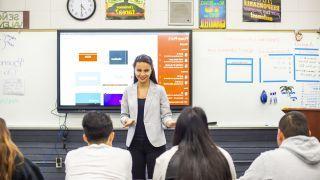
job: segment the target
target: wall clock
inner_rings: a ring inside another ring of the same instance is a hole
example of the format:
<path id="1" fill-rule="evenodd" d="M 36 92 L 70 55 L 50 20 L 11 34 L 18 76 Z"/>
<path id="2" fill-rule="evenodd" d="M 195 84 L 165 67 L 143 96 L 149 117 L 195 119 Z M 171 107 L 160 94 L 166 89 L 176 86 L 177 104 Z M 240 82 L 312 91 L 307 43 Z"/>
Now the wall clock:
<path id="1" fill-rule="evenodd" d="M 96 1 L 94 0 L 68 0 L 67 3 L 67 8 L 68 12 L 74 19 L 79 20 L 86 20 L 90 18 L 95 12 L 96 8 Z"/>

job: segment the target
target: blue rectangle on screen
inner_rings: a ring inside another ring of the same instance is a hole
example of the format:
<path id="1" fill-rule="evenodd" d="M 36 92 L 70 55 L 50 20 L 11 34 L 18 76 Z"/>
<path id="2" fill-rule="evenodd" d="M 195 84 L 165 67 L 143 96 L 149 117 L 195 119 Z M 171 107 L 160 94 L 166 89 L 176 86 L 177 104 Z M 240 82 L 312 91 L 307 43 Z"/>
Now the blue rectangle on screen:
<path id="1" fill-rule="evenodd" d="M 96 72 L 80 72 L 76 73 L 76 85 L 79 86 L 99 86 L 100 84 L 100 73 Z"/>
<path id="2" fill-rule="evenodd" d="M 76 102 L 77 106 L 79 103 L 80 105 L 83 104 L 100 104 L 100 93 L 76 93 Z"/>
<path id="3" fill-rule="evenodd" d="M 119 50 L 115 51 L 109 51 L 109 64 L 128 64 L 128 51 L 124 50 Z"/>
<path id="4" fill-rule="evenodd" d="M 104 106 L 119 106 L 121 104 L 122 94 L 104 94 Z"/>

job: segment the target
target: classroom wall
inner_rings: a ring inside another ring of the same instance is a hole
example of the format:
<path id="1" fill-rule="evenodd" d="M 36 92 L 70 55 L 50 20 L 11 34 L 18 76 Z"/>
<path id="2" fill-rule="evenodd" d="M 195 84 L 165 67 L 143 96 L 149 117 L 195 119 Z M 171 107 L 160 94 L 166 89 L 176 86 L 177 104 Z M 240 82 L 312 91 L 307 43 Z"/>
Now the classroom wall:
<path id="1" fill-rule="evenodd" d="M 66 9 L 67 0 L 0 0 L 0 11 L 6 11 L 25 10 L 30 11 L 30 29 L 44 30 L 69 29 L 120 29 L 153 29 L 151 28 L 168 29 L 173 28 L 198 29 L 198 0 L 194 1 L 194 26 L 168 26 L 168 0 L 158 0 L 150 1 L 146 0 L 146 11 L 145 20 L 127 20 L 117 21 L 105 20 L 104 15 L 104 0 L 96 0 L 97 4 L 97 10 L 93 17 L 86 21 L 76 21 L 69 15 Z M 320 0 L 306 0 L 302 1 L 296 0 L 282 0 L 282 18 L 281 23 L 254 23 L 242 22 L 242 0 L 227 0 L 227 29 L 248 30 L 289 30 L 302 29 L 306 30 L 310 29 L 315 30 L 320 28 Z M 56 89 L 50 89 L 50 97 L 52 101 L 51 107 L 46 107 L 47 110 L 45 115 L 34 114 L 32 115 L 26 114 L 25 118 L 21 118 L 14 120 L 7 119 L 9 128 L 38 128 L 57 129 L 64 118 L 60 118 L 50 114 L 50 110 L 54 109 L 55 103 Z M 82 114 L 73 114 L 68 116 L 68 126 L 71 128 L 81 128 L 81 122 Z M 122 127 L 119 121 L 119 114 L 111 114 L 114 121 L 114 125 L 117 129 Z M 57 68 L 55 63 L 50 61 L 53 71 Z M 196 87 L 193 87 L 194 94 L 200 91 Z M 195 67 L 198 59 L 193 59 Z M 207 107 L 204 109 L 214 109 L 214 107 Z M 51 80 L 56 82 L 55 77 Z M 192 97 L 196 100 L 199 97 Z M 197 72 L 193 72 L 194 76 Z M 39 123 L 39 118 L 42 119 Z M 197 80 L 202 81 L 199 78 Z M 1 117 L 1 108 L 0 115 Z"/>
<path id="2" fill-rule="evenodd" d="M 145 20 L 131 20 L 117 21 L 105 20 L 105 7 L 104 0 L 96 0 L 97 4 L 97 8 L 96 12 L 90 20 L 81 22 L 74 20 L 68 13 L 66 9 L 67 0 L 0 0 L 0 11 L 12 11 L 16 10 L 21 11 L 23 10 L 30 11 L 30 29 L 62 29 L 69 28 L 92 29 L 100 28 L 115 29 L 124 28 L 124 29 L 155 28 L 198 28 L 198 1 L 194 0 L 194 26 L 168 26 L 168 0 L 146 0 L 146 11 Z M 281 16 L 281 23 L 254 23 L 242 22 L 242 0 L 227 0 L 227 29 L 260 29 L 269 30 L 292 29 L 320 29 L 320 0 L 282 0 L 281 5 L 282 11 Z"/>
<path id="3" fill-rule="evenodd" d="M 44 30 L 57 29 L 133 29 L 150 29 L 154 28 L 167 29 L 171 28 L 198 29 L 198 0 L 194 1 L 194 26 L 168 26 L 168 0 L 146 0 L 146 11 L 145 20 L 129 20 L 117 21 L 105 20 L 104 15 L 104 0 L 96 0 L 97 4 L 97 10 L 93 17 L 87 21 L 77 21 L 70 17 L 66 9 L 67 0 L 0 0 L 0 11 L 30 11 L 30 29 Z M 23 114 L 24 118 L 20 118 L 17 120 L 6 119 L 10 128 L 18 128 L 23 130 L 12 130 L 13 139 L 21 149 L 26 156 L 38 164 L 47 179 L 63 179 L 64 175 L 64 169 L 56 169 L 54 161 L 58 153 L 64 157 L 66 153 L 62 148 L 61 141 L 57 136 L 59 132 L 55 130 L 51 131 L 46 130 L 40 131 L 36 131 L 33 129 L 57 129 L 63 122 L 64 118 L 55 116 L 50 114 L 50 110 L 55 109 L 56 89 L 50 89 L 45 93 L 49 94 L 48 101 L 52 102 L 51 107 L 44 107 L 45 110 L 37 114 Z M 282 0 L 282 18 L 280 23 L 254 23 L 242 22 L 242 0 L 227 0 L 227 29 L 248 30 L 292 30 L 301 29 L 308 30 L 310 29 L 315 30 L 320 28 L 320 0 Z M 276 129 L 216 129 L 211 132 L 216 143 L 230 152 L 235 162 L 238 176 L 243 174 L 253 160 L 262 152 L 276 147 Z M 82 131 L 70 131 L 68 142 L 69 150 L 84 145 L 81 139 Z M 81 128 L 81 120 L 82 114 L 73 114 L 68 116 L 67 126 L 71 129 L 77 129 Z M 125 131 L 119 130 L 116 134 L 115 147 L 124 147 L 125 135 Z M 111 114 L 115 127 L 121 127 L 119 120 L 119 114 Z M 169 147 L 172 137 L 172 133 L 169 129 L 166 133 Z M 56 62 L 49 60 L 53 70 L 46 73 L 54 73 L 56 69 Z M 56 83 L 56 75 L 50 75 L 48 80 Z M 193 87 L 194 92 L 199 92 L 198 87 Z M 10 112 L 10 115 L 20 112 L 18 108 L 16 112 Z M 214 108 L 212 107 L 205 107 L 206 111 Z M 0 118 L 4 110 L 0 108 Z M 193 59 L 193 63 L 197 63 L 197 59 Z M 51 56 L 56 56 L 54 51 Z M 194 97 L 195 101 L 200 98 Z M 202 81 L 199 77 L 197 80 Z M 207 81 L 204 77 L 203 81 Z M 25 130 L 29 128 L 33 130 Z"/>

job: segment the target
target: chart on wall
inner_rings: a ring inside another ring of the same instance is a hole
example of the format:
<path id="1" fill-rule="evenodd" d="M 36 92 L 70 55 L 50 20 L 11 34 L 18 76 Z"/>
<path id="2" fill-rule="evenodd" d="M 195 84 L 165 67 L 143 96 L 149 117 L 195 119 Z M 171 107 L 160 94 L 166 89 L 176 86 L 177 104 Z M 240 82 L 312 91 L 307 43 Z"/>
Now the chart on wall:
<path id="1" fill-rule="evenodd" d="M 320 108 L 320 60 L 319 55 L 320 41 L 320 37 L 318 33 L 303 33 L 303 40 L 297 41 L 293 32 L 267 32 L 252 31 L 248 32 L 195 32 L 193 37 L 194 57 L 197 61 L 194 66 L 194 87 L 194 104 L 202 106 L 207 110 L 210 121 L 216 121 L 220 124 L 235 126 L 263 126 L 265 125 L 276 126 L 278 121 L 283 114 L 281 108 L 289 107 Z"/>

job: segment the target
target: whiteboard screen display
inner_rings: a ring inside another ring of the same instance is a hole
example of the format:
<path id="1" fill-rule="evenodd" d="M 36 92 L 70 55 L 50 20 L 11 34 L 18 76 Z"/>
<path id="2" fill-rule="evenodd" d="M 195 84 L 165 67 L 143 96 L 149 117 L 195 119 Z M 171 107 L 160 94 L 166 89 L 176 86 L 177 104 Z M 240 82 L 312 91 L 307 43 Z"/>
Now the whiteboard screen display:
<path id="1" fill-rule="evenodd" d="M 93 110 L 119 110 L 123 92 L 125 88 L 133 83 L 134 74 L 133 65 L 134 60 L 138 55 L 145 54 L 149 55 L 153 60 L 156 76 L 159 84 L 165 87 L 172 109 L 177 110 L 182 109 L 183 107 L 191 105 L 191 31 L 92 31 L 62 30 L 58 32 L 58 91 L 58 108 L 59 112 L 67 112 Z"/>

